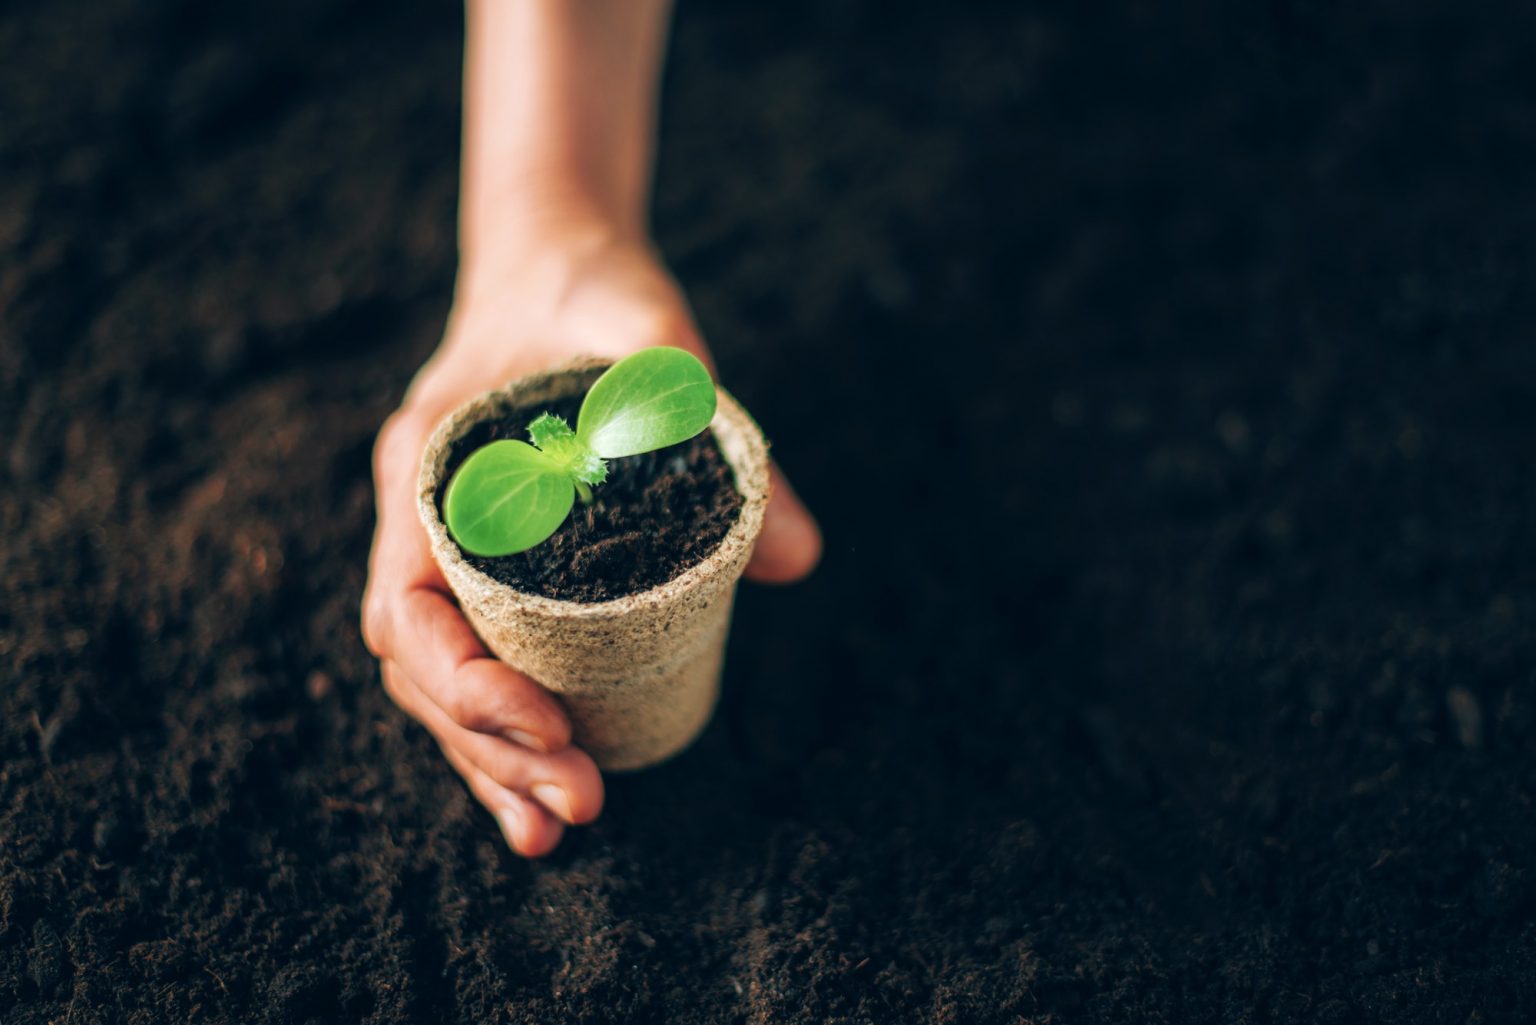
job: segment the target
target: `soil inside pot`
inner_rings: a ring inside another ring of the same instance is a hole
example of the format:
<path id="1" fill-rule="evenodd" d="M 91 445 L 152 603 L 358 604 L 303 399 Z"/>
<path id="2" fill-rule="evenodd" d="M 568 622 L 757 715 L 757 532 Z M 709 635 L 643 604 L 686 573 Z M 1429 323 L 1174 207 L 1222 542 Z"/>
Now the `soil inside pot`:
<path id="1" fill-rule="evenodd" d="M 706 558 L 723 540 L 740 513 L 742 502 L 732 471 L 709 430 L 686 442 L 650 453 L 608 461 L 608 480 L 594 488 L 594 501 L 588 506 L 578 501 L 569 517 L 550 539 L 523 553 L 492 558 L 463 553 L 468 562 L 494 579 L 519 590 L 559 600 L 591 603 L 615 599 L 663 584 Z M 553 412 L 574 425 L 582 396 L 515 409 L 500 418 L 478 424 L 457 441 L 450 452 L 445 482 L 473 451 L 492 441 L 508 438 L 527 441 L 527 425 L 542 412 Z M 446 484 L 440 487 L 436 499 L 441 510 Z"/>

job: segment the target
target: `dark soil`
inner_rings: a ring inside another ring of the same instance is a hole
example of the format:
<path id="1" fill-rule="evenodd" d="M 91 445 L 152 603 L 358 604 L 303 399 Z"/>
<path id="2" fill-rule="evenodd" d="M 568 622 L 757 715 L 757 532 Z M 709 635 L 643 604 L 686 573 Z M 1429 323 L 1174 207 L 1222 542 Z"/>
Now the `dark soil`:
<path id="1" fill-rule="evenodd" d="M 6 1024 L 183 1022 L 1166 1023 L 1492 1023 L 1536 1020 L 1536 76 L 1536 5 L 1216 1 L 1097 4 L 683 3 L 667 83 L 655 224 L 731 388 L 762 423 L 829 539 L 822 572 L 795 590 L 742 589 L 719 713 L 700 744 L 664 768 L 610 780 L 604 816 L 538 864 L 512 857 L 422 730 L 390 705 L 356 631 L 373 515 L 369 446 L 443 326 L 452 285 L 460 34 L 455 5 L 334 0 L 245 5 L 107 0 L 92 5 L 8 3 L 0 17 L 0 1019 Z"/>
<path id="2" fill-rule="evenodd" d="M 718 547 L 738 517 L 742 503 L 733 474 L 709 430 L 685 443 L 631 457 L 609 460 L 607 480 L 593 488 L 594 500 L 589 506 L 578 501 L 571 514 L 550 539 L 525 552 L 493 559 L 464 553 L 467 562 L 493 578 L 519 590 L 561 600 L 591 602 L 611 600 L 662 584 L 702 561 Z M 527 426 L 542 412 L 552 412 L 574 426 L 582 399 L 576 397 L 525 409 L 513 409 L 499 419 L 476 425 L 456 442 L 449 454 L 447 479 L 477 448 L 504 438 L 527 441 Z M 447 483 L 438 493 L 439 509 Z"/>

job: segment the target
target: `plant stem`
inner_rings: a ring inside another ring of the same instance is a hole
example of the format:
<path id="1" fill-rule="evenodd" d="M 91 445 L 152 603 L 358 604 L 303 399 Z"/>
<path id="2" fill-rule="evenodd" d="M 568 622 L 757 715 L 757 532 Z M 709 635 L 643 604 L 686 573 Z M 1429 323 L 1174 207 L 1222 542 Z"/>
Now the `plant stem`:
<path id="1" fill-rule="evenodd" d="M 584 482 L 577 480 L 573 480 L 578 496 L 584 505 L 590 505 L 593 500 L 593 493 L 589 485 Z"/>

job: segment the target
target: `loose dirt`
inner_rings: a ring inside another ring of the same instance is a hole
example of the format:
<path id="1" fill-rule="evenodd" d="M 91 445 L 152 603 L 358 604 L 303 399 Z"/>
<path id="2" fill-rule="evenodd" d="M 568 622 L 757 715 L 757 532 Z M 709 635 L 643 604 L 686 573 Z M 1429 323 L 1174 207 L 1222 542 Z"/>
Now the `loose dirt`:
<path id="1" fill-rule="evenodd" d="M 610 780 L 604 817 L 537 864 L 512 857 L 423 730 L 389 704 L 356 629 L 373 513 L 368 457 L 374 434 L 441 333 L 452 289 L 460 39 L 454 5 L 327 0 L 239 6 L 109 1 L 7 5 L 0 21 L 0 1021 L 11 1023 L 1066 1023 L 1492 1023 L 1536 1020 L 1536 401 L 1532 5 L 1182 4 L 681 4 L 668 78 L 654 223 L 732 390 L 761 422 L 828 537 L 818 577 L 792 590 L 742 588 L 719 715 L 698 745 L 662 769 Z"/>

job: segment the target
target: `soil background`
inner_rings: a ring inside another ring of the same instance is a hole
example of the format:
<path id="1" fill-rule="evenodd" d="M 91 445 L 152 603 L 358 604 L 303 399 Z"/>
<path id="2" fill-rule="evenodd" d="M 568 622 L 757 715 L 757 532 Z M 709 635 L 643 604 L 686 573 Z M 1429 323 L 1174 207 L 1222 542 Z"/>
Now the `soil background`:
<path id="1" fill-rule="evenodd" d="M 742 592 L 720 714 L 700 744 L 662 769 L 611 780 L 605 815 L 537 864 L 514 858 L 419 728 L 389 705 L 356 632 L 372 511 L 370 440 L 442 328 L 452 283 L 461 14 L 454 5 L 326 0 L 252 5 L 110 1 L 0 6 L 0 1022 L 41 1022 L 1492 1023 L 1536 1018 L 1536 290 L 1536 85 L 1531 4 L 1273 3 L 682 3 L 667 83 L 655 223 L 732 388 L 761 421 L 827 533 L 825 566 L 803 587 Z"/>

